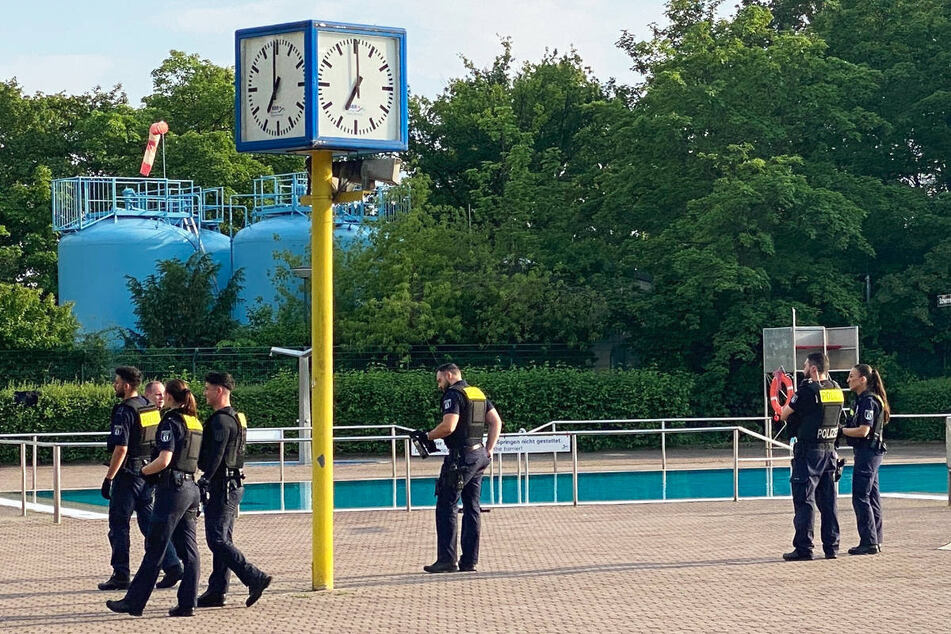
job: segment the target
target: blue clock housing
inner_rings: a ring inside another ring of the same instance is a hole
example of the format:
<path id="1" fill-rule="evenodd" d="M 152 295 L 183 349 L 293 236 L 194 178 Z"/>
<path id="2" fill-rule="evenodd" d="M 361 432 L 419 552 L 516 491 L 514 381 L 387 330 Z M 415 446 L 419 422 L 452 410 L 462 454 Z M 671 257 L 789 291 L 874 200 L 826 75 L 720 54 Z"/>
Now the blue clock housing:
<path id="1" fill-rule="evenodd" d="M 239 152 L 292 153 L 325 150 L 375 152 L 405 151 L 408 146 L 408 119 L 406 65 L 406 29 L 366 25 L 308 20 L 238 30 L 235 34 L 235 144 Z M 389 140 L 352 138 L 337 136 L 331 126 L 321 125 L 318 102 L 318 41 L 321 32 L 338 33 L 360 36 L 388 37 L 396 40 L 399 52 L 399 74 L 395 88 L 400 95 L 398 111 L 398 138 Z M 242 41 L 251 38 L 302 32 L 304 36 L 304 75 L 305 123 L 303 136 L 257 140 L 246 140 L 242 126 L 246 119 L 244 109 L 250 106 L 243 97 L 247 80 L 242 58 Z"/>

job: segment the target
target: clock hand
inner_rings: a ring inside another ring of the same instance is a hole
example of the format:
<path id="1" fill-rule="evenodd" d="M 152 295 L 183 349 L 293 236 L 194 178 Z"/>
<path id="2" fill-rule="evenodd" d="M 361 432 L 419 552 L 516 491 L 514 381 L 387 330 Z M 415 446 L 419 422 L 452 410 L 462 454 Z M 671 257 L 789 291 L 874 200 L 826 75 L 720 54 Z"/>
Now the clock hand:
<path id="1" fill-rule="evenodd" d="M 277 77 L 275 82 L 273 86 L 272 93 L 267 108 L 267 112 L 270 113 L 273 105 L 276 99 L 276 96 L 279 88 L 280 82 L 280 77 Z"/>
<path id="2" fill-rule="evenodd" d="M 345 111 L 350 109 L 351 106 L 354 99 L 359 92 L 360 85 L 362 82 L 363 78 L 358 75 L 355 85 L 350 94 L 345 104 L 344 109 Z"/>
<path id="3" fill-rule="evenodd" d="M 359 82 L 360 74 L 360 65 L 358 49 L 358 40 L 354 40 L 354 51 L 356 59 L 356 74 L 358 77 L 358 81 L 356 87 L 356 96 L 360 97 L 360 80 Z"/>

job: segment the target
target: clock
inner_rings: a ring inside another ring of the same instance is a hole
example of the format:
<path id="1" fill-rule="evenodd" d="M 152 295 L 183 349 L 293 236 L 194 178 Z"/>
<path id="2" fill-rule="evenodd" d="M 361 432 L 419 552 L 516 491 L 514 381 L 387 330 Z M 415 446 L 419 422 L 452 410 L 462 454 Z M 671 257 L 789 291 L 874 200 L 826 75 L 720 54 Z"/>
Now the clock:
<path id="1" fill-rule="evenodd" d="M 408 124 L 406 78 L 406 34 L 404 29 L 314 21 L 305 21 L 237 30 L 235 42 L 235 140 L 238 151 L 265 152 L 304 152 L 323 149 L 378 152 L 406 150 L 408 144 Z"/>
<path id="2" fill-rule="evenodd" d="M 398 38 L 342 32 L 327 31 L 318 33 L 318 113 L 320 130 L 328 136 L 349 139 L 388 141 L 399 141 L 401 104 L 403 97 L 400 90 L 400 55 Z"/>

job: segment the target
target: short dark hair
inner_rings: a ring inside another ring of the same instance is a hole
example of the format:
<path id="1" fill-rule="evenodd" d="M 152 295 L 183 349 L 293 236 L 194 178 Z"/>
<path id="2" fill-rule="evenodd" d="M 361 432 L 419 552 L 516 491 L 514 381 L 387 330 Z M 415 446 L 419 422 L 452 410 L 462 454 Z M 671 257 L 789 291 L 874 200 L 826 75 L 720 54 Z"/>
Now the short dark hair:
<path id="1" fill-rule="evenodd" d="M 115 375 L 127 383 L 133 389 L 137 389 L 141 383 L 142 379 L 142 372 L 135 367 L 131 366 L 120 366 L 115 369 Z"/>
<path id="2" fill-rule="evenodd" d="M 204 381 L 208 384 L 223 387 L 230 391 L 234 391 L 235 383 L 233 377 L 228 373 L 213 372 L 206 374 Z"/>
<path id="3" fill-rule="evenodd" d="M 444 373 L 461 374 L 460 368 L 454 363 L 447 363 L 439 366 L 436 371 L 438 373 Z"/>
<path id="4" fill-rule="evenodd" d="M 812 352 L 807 357 L 807 361 L 816 368 L 819 373 L 824 373 L 829 369 L 830 364 L 828 356 L 823 352 Z"/>

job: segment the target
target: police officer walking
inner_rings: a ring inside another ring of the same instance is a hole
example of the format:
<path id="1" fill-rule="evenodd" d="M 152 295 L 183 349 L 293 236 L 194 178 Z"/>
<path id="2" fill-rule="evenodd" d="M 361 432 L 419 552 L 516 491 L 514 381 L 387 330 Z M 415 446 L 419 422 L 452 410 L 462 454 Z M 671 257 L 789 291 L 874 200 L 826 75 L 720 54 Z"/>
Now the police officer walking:
<path id="1" fill-rule="evenodd" d="M 479 555 L 481 509 L 480 505 L 481 485 L 484 470 L 490 464 L 492 452 L 502 427 L 502 421 L 497 411 L 481 390 L 466 383 L 458 366 L 451 363 L 440 366 L 436 372 L 437 385 L 444 393 L 441 400 L 442 419 L 439 425 L 424 435 L 429 440 L 443 438 L 450 452 L 444 460 L 436 487 L 437 502 L 436 507 L 437 559 L 435 563 L 422 567 L 427 573 L 462 572 L 476 571 Z M 457 558 L 456 509 L 461 495 L 463 506 L 463 515 L 461 531 L 461 557 Z M 487 440 L 483 445 L 483 434 L 487 434 Z"/>
<path id="2" fill-rule="evenodd" d="M 835 475 L 837 455 L 835 449 L 844 397 L 838 385 L 828 377 L 829 359 L 823 352 L 810 353 L 803 365 L 804 381 L 788 404 L 783 407 L 780 418 L 790 423 L 790 435 L 793 440 L 793 457 L 791 463 L 791 486 L 794 508 L 794 550 L 783 555 L 786 561 L 808 560 L 813 558 L 814 504 L 818 506 L 821 518 L 821 536 L 825 558 L 836 559 L 839 546 L 839 528 L 837 516 Z"/>
<path id="3" fill-rule="evenodd" d="M 163 555 L 171 540 L 183 558 L 184 574 L 177 594 L 178 604 L 168 611 L 170 616 L 193 616 L 200 568 L 196 539 L 196 524 L 200 495 L 194 479 L 202 442 L 202 427 L 196 416 L 196 402 L 186 383 L 176 378 L 166 385 L 166 396 L 169 409 L 159 423 L 153 460 L 142 468 L 143 475 L 157 480 L 155 507 L 146 542 L 143 560 L 124 597 L 106 602 L 107 607 L 114 612 L 141 615 L 155 585 Z"/>
<path id="4" fill-rule="evenodd" d="M 143 535 L 147 535 L 153 508 L 154 487 L 142 478 L 142 468 L 150 459 L 155 443 L 155 437 L 160 418 L 159 410 L 137 392 L 143 377 L 137 368 L 129 366 L 116 367 L 113 386 L 116 396 L 123 401 L 112 409 L 110 421 L 110 432 L 106 447 L 112 452 L 110 464 L 101 488 L 101 495 L 109 501 L 109 539 L 112 553 L 111 562 L 113 573 L 107 581 L 97 585 L 103 591 L 128 588 L 130 578 L 129 557 L 131 515 L 135 511 L 139 528 Z M 166 574 L 161 587 L 171 587 L 182 577 L 183 566 L 174 549 L 170 545 L 161 564 Z"/>
<path id="5" fill-rule="evenodd" d="M 890 410 L 884 385 L 879 373 L 868 364 L 860 364 L 853 367 L 848 376 L 848 386 L 857 396 L 853 417 L 842 431 L 854 453 L 852 492 L 852 502 L 855 513 L 860 540 L 859 545 L 848 550 L 850 555 L 876 554 L 880 552 L 883 538 L 882 512 L 878 474 L 886 449 L 883 439 L 883 429 L 890 417 Z"/>
<path id="6" fill-rule="evenodd" d="M 209 405 L 215 410 L 205 424 L 206 433 L 198 463 L 204 474 L 199 482 L 204 497 L 205 529 L 207 543 L 213 554 L 213 570 L 209 578 L 208 588 L 197 600 L 198 607 L 216 607 L 225 605 L 232 570 L 249 591 L 246 607 L 252 606 L 271 583 L 273 578 L 248 562 L 232 541 L 233 528 L 239 505 L 243 497 L 242 472 L 247 435 L 247 423 L 244 414 L 237 412 L 231 405 L 231 393 L 234 388 L 234 380 L 229 373 L 209 373 L 205 378 L 204 396 Z"/>

